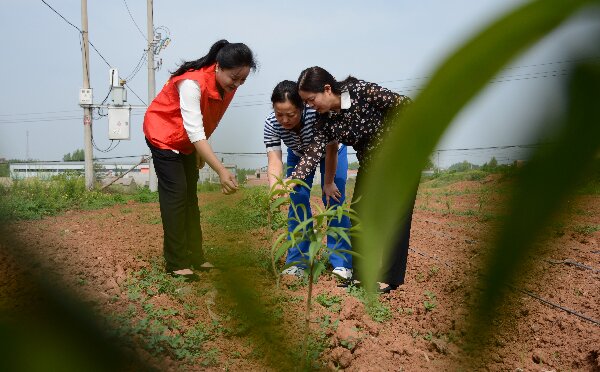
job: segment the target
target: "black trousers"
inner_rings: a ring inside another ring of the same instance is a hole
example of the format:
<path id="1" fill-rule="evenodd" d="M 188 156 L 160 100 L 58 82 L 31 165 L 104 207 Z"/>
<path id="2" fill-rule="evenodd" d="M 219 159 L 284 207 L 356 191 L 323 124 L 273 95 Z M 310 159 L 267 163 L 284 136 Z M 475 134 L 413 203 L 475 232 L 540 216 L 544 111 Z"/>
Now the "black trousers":
<path id="1" fill-rule="evenodd" d="M 412 200 L 409 204 L 398 227 L 397 234 L 393 245 L 387 256 L 382 258 L 382 265 L 380 269 L 379 280 L 390 285 L 398 286 L 404 283 L 406 271 L 413 211 L 415 202 L 418 185 L 416 186 Z M 367 176 L 368 172 L 366 167 L 361 166 L 357 174 L 355 186 L 352 201 L 354 207 L 360 219 L 361 216 L 360 210 L 362 201 L 354 204 L 359 196 L 363 194 L 364 190 L 364 183 Z M 358 265 L 354 264 L 355 269 L 354 276 L 360 280 L 360 272 L 355 271 Z M 352 241 L 353 250 L 356 250 L 356 240 L 353 236 Z M 361 259 L 357 257 L 353 257 L 355 262 Z"/>
<path id="2" fill-rule="evenodd" d="M 158 188 L 160 209 L 164 235 L 164 255 L 167 271 L 173 271 L 188 268 L 192 265 L 198 267 L 205 261 L 202 246 L 202 234 L 197 194 L 197 184 L 199 177 L 199 172 L 196 166 L 195 154 L 187 155 L 157 148 L 146 141 L 151 151 L 158 180 Z"/>

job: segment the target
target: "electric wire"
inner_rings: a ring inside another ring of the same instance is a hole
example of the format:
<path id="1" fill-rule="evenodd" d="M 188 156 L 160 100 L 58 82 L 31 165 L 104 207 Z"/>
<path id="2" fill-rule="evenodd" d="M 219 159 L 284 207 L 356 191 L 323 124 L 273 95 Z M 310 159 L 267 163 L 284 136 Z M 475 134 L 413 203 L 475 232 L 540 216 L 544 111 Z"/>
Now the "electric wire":
<path id="1" fill-rule="evenodd" d="M 137 29 L 142 37 L 148 42 L 148 39 L 142 31 L 136 22 L 129 8 L 126 0 L 123 0 L 124 4 L 131 19 Z"/>
<path id="2" fill-rule="evenodd" d="M 78 27 L 69 21 L 56 10 L 45 1 L 41 0 L 41 1 L 70 25 L 74 27 L 79 32 L 80 36 L 80 45 L 82 49 L 83 47 L 83 31 Z M 110 69 L 112 66 L 102 54 L 88 38 L 88 42 Z M 145 105 L 148 106 L 131 87 L 127 84 L 125 84 L 130 91 Z M 89 72 L 89 66 L 90 65 L 86 66 Z M 85 58 L 86 62 L 89 58 Z"/>

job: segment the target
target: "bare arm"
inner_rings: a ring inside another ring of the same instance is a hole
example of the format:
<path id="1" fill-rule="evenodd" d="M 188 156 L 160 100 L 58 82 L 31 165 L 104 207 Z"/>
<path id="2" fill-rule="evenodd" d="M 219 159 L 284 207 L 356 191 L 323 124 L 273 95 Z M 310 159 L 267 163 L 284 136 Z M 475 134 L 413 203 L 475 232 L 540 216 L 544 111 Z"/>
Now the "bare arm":
<path id="1" fill-rule="evenodd" d="M 323 190 L 322 190 L 326 197 L 327 203 L 329 205 L 329 199 L 332 198 L 337 201 L 339 201 L 339 197 L 341 197 L 341 194 L 338 189 L 334 182 L 337 167 L 338 149 L 338 142 L 333 142 L 328 144 L 326 148 L 325 165 L 325 170 Z"/>
<path id="2" fill-rule="evenodd" d="M 267 152 L 268 162 L 267 172 L 268 174 L 269 186 L 271 189 L 277 181 L 277 177 L 282 177 L 283 172 L 282 151 L 275 150 Z"/>
<path id="3" fill-rule="evenodd" d="M 228 195 L 233 193 L 238 190 L 238 185 L 234 175 L 226 169 L 216 156 L 207 140 L 203 139 L 193 143 L 197 153 L 219 176 L 223 193 Z"/>

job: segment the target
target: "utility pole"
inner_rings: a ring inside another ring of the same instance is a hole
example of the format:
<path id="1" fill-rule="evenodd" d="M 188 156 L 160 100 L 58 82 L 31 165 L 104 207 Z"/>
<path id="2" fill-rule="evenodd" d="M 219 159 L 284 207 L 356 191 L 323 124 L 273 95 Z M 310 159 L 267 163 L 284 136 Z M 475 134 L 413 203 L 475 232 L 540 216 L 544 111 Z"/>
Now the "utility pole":
<path id="1" fill-rule="evenodd" d="M 87 190 L 92 190 L 94 186 L 93 152 L 92 147 L 92 121 L 91 108 L 85 105 L 84 110 L 83 125 L 84 123 L 84 158 L 85 180 L 85 186 Z M 90 86 L 88 65 L 89 67 L 89 52 L 88 29 L 87 4 L 87 0 L 81 0 L 82 34 L 82 39 L 83 46 L 82 51 L 83 73 L 83 88 L 87 90 Z"/>
<path id="2" fill-rule="evenodd" d="M 154 57 L 154 37 L 153 14 L 153 0 L 147 0 L 147 39 L 148 43 L 147 50 L 148 62 L 147 60 L 148 70 L 148 105 L 149 107 L 155 96 L 155 80 Z M 149 161 L 149 189 L 153 192 L 157 191 L 158 182 L 154 166 L 152 156 Z"/>

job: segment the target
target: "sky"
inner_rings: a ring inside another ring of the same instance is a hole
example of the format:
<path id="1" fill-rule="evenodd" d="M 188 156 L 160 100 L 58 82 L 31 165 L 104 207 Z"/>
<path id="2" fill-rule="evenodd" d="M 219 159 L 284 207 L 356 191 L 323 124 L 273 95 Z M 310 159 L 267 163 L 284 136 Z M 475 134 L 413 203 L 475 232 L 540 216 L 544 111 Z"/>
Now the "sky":
<path id="1" fill-rule="evenodd" d="M 339 80 L 352 75 L 416 98 L 427 79 L 451 52 L 491 21 L 524 2 L 520 0 L 502 0 L 340 1 L 240 1 L 154 0 L 154 26 L 171 39 L 170 43 L 155 59 L 162 59 L 162 66 L 156 73 L 156 93 L 182 60 L 193 60 L 203 56 L 215 41 L 224 38 L 232 42 L 244 42 L 254 51 L 260 67 L 239 90 L 210 142 L 223 161 L 245 168 L 266 166 L 263 141 L 263 122 L 271 110 L 270 95 L 274 86 L 283 79 L 295 80 L 304 68 L 316 65 L 326 68 Z M 83 147 L 83 111 L 78 105 L 78 94 L 83 82 L 79 32 L 39 0 L 0 1 L 1 49 L 0 67 L 5 88 L 0 95 L 0 158 L 13 159 L 61 160 L 64 155 Z M 539 143 L 538 131 L 562 111 L 563 75 L 576 59 L 598 58 L 600 50 L 591 50 L 587 36 L 600 30 L 599 17 L 591 18 L 589 9 L 579 14 L 516 59 L 491 82 L 484 91 L 457 116 L 432 155 L 433 164 L 443 167 L 465 160 L 480 165 L 495 156 L 502 164 L 526 157 L 528 149 L 515 147 L 505 149 L 489 148 Z M 90 47 L 90 84 L 94 91 L 94 103 L 101 103 L 109 90 L 109 67 L 117 68 L 121 77 L 132 75 L 146 48 L 146 0 L 88 0 L 89 38 L 108 64 Z M 134 109 L 131 118 L 131 140 L 110 144 L 106 117 L 93 121 L 94 153 L 95 158 L 119 158 L 113 161 L 137 161 L 141 155 L 149 153 L 142 134 L 143 109 Z M 138 73 L 128 80 L 128 103 L 134 105 L 148 104 L 147 64 L 145 60 Z M 44 0 L 70 22 L 81 27 L 81 1 Z M 231 155 L 221 153 L 248 153 Z"/>

